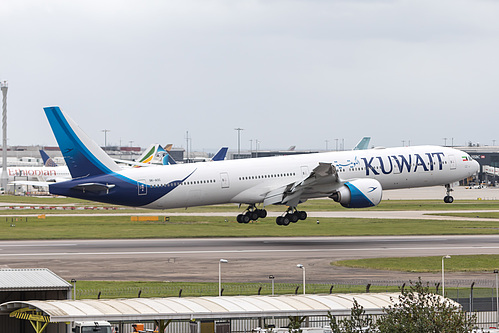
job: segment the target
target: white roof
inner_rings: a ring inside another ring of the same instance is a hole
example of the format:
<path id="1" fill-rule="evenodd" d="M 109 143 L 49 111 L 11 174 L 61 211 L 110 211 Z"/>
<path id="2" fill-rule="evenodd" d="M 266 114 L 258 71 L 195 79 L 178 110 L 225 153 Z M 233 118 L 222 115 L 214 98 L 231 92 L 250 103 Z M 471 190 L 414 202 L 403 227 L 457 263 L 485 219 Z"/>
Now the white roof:
<path id="1" fill-rule="evenodd" d="M 144 298 L 124 299 L 94 300 L 16 301 L 0 304 L 0 313 L 9 313 L 15 310 L 28 307 L 40 311 L 42 315 L 49 316 L 51 322 L 86 321 L 97 321 L 101 320 L 114 321 L 131 321 L 163 319 L 167 320 L 214 319 L 248 318 L 266 316 L 299 316 L 326 315 L 328 311 L 335 315 L 349 315 L 355 299 L 363 307 L 367 314 L 381 314 L 383 309 L 393 304 L 391 300 L 398 301 L 399 293 L 368 294 L 299 295 L 269 296 L 242 296 L 167 298 Z"/>
<path id="2" fill-rule="evenodd" d="M 16 269 L 4 268 L 0 270 L 0 291 L 11 290 L 9 291 L 18 290 L 26 291 L 39 290 L 68 290 L 72 288 L 71 284 L 61 278 L 48 269 L 44 268 L 30 269 Z"/>

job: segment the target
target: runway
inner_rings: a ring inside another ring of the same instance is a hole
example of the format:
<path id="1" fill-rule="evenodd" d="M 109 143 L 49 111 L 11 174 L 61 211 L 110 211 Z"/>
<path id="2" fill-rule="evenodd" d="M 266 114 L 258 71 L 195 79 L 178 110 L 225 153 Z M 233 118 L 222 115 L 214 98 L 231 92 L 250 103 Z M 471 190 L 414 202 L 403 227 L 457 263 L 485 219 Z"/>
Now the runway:
<path id="1" fill-rule="evenodd" d="M 4 267 L 18 268 L 47 267 L 65 279 L 90 280 L 148 280 L 171 281 L 199 281 L 216 282 L 218 278 L 218 263 L 221 257 L 230 261 L 224 265 L 224 281 L 268 282 L 268 276 L 272 274 L 282 282 L 300 282 L 301 272 L 295 265 L 300 263 L 306 266 L 307 282 L 379 281 L 394 280 L 400 281 L 415 280 L 419 275 L 428 280 L 439 280 L 439 274 L 417 274 L 341 268 L 329 265 L 332 260 L 363 258 L 403 256 L 431 256 L 473 254 L 499 254 L 499 235 L 477 236 L 343 237 L 282 238 L 229 238 L 207 239 L 89 240 L 53 241 L 0 241 L 0 264 Z M 493 282 L 494 274 L 477 273 L 447 273 L 448 284 L 470 281 Z"/>

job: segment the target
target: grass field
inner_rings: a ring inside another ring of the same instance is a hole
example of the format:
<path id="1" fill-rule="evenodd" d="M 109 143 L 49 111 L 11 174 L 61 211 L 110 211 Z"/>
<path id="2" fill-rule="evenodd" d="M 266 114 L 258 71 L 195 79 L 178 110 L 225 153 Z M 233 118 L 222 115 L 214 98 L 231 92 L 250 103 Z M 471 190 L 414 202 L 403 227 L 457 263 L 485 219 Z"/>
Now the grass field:
<path id="1" fill-rule="evenodd" d="M 143 222 L 131 221 L 130 216 L 52 216 L 41 219 L 34 217 L 0 217 L 0 239 L 5 240 L 36 239 L 117 239 L 140 238 L 231 237 L 274 237 L 317 236 L 357 236 L 380 235 L 448 235 L 471 234 L 499 234 L 498 222 L 490 221 L 471 222 L 464 221 L 416 220 L 382 219 L 320 218 L 320 223 L 316 224 L 316 219 L 308 219 L 285 227 L 276 225 L 273 218 L 268 218 L 247 224 L 240 224 L 236 222 L 234 216 L 218 217 L 190 216 L 179 216 L 171 217 L 169 222 Z"/>
<path id="2" fill-rule="evenodd" d="M 343 266 L 357 268 L 365 268 L 381 270 L 389 270 L 422 273 L 424 272 L 437 273 L 441 272 L 442 266 L 442 256 L 432 256 L 430 257 L 401 257 L 385 258 L 363 259 L 351 260 L 335 261 L 330 264 L 337 266 Z M 487 272 L 492 273 L 494 269 L 499 268 L 499 255 L 462 255 L 458 256 L 453 256 L 445 261 L 445 270 L 448 272 Z"/>
<path id="3" fill-rule="evenodd" d="M 147 213 L 151 215 L 173 212 L 186 212 L 184 209 L 161 211 L 117 207 L 119 213 L 130 214 L 126 216 L 79 216 L 79 213 L 115 213 L 117 210 L 56 210 L 10 209 L 0 210 L 0 239 L 5 240 L 36 239 L 100 239 L 210 237 L 273 237 L 316 236 L 420 235 L 485 234 L 499 234 L 499 225 L 494 221 L 456 221 L 340 218 L 321 218 L 318 225 L 315 218 L 298 222 L 287 227 L 277 226 L 272 217 L 248 224 L 240 224 L 235 221 L 236 214 L 244 209 L 234 205 L 221 205 L 216 206 L 189 208 L 187 212 L 194 213 L 199 212 L 219 212 L 221 216 L 212 217 L 194 216 L 171 217 L 168 223 L 131 221 L 130 216 L 140 213 Z M 169 282 L 165 292 L 165 283 L 143 282 L 126 282 L 125 286 L 116 282 L 82 281 L 78 283 L 80 291 L 86 290 L 88 297 L 96 298 L 99 291 L 103 293 L 102 297 L 124 297 L 123 293 L 129 293 L 131 298 L 140 290 L 144 292 L 143 297 L 161 296 L 166 293 L 176 296 L 181 288 L 185 296 L 195 296 L 202 290 L 210 295 L 218 292 L 217 286 L 182 283 L 178 285 Z M 383 210 L 391 211 L 418 210 L 439 211 L 452 210 L 499 210 L 499 201 L 455 201 L 453 205 L 445 204 L 439 200 L 415 201 L 394 200 L 381 202 L 380 206 L 362 210 L 370 211 Z M 336 262 L 332 264 L 355 267 L 416 272 L 438 272 L 441 267 L 441 257 L 427 257 L 423 258 L 394 258 L 361 260 Z M 499 266 L 499 256 L 487 256 L 456 256 L 446 262 L 446 271 L 480 271 L 489 272 Z M 48 206 L 71 205 L 78 207 L 90 206 L 103 207 L 108 205 L 67 198 L 42 198 L 2 196 L 0 201 L 19 205 L 44 205 Z M 312 200 L 300 205 L 300 209 L 311 211 L 338 211 L 346 209 L 330 200 Z M 244 288 L 236 284 L 226 286 L 226 295 L 231 295 L 253 293 L 262 286 L 261 294 L 270 294 L 269 285 L 244 284 Z M 499 213 L 480 212 L 476 213 L 454 213 L 438 214 L 465 217 L 499 218 Z M 44 219 L 22 216 L 28 214 L 57 214 L 70 213 L 75 216 L 48 216 Z M 281 285 L 279 293 L 294 293 L 296 286 Z M 316 287 L 316 292 L 328 292 L 330 286 L 319 285 L 314 287 L 310 285 L 310 292 Z M 268 211 L 283 211 L 285 207 L 279 206 L 270 206 Z M 358 286 L 355 290 L 346 292 L 363 292 L 366 286 Z M 112 296 L 111 290 L 119 290 L 120 295 Z M 16 217 L 1 217 L 2 214 L 16 214 Z M 338 285 L 334 291 L 341 292 Z M 380 291 L 398 291 L 394 289 Z M 110 282 L 114 287 L 107 286 Z"/>
<path id="4" fill-rule="evenodd" d="M 78 281 L 76 285 L 76 299 L 95 299 L 100 298 L 104 299 L 123 298 L 150 297 L 180 297 L 217 296 L 218 292 L 218 283 L 168 282 L 128 281 Z M 272 295 L 272 287 L 270 283 L 222 283 L 223 296 L 246 295 Z M 367 289 L 367 285 L 324 284 L 307 283 L 306 290 L 308 294 L 351 293 L 364 293 Z M 274 295 L 288 295 L 303 292 L 301 283 L 274 283 Z M 446 287 L 446 296 L 453 297 L 470 298 L 470 286 L 463 286 L 459 288 Z M 400 292 L 402 285 L 369 285 L 369 293 Z M 496 291 L 492 288 L 474 288 L 474 297 L 494 297 Z M 431 291 L 435 292 L 437 288 L 433 285 L 429 285 Z M 407 288 L 410 283 L 406 283 Z"/>
<path id="5" fill-rule="evenodd" d="M 426 210 L 432 211 L 439 210 L 443 211 L 448 210 L 499 210 L 499 201 L 493 200 L 457 200 L 452 204 L 446 204 L 441 200 L 384 200 L 376 207 L 361 209 L 363 210 L 384 211 L 411 210 L 415 211 Z M 83 207 L 87 206 L 98 207 L 109 207 L 110 205 L 71 198 L 55 197 L 29 197 L 2 195 L 0 198 L 0 203 L 8 203 L 14 206 L 45 205 L 43 206 L 73 205 L 76 207 Z M 137 209 L 127 207 L 115 206 L 121 212 L 135 212 L 156 213 L 160 212 L 164 214 L 171 212 L 188 212 L 192 213 L 201 212 L 241 212 L 246 208 L 235 204 L 195 207 L 184 209 L 157 210 Z M 308 200 L 299 206 L 300 210 L 311 211 L 340 211 L 349 210 L 329 199 Z M 21 210 L 16 210 L 7 209 L 0 210 L 0 214 L 18 214 L 33 214 L 34 211 L 29 209 Z M 285 210 L 285 206 L 267 206 L 266 210 L 281 212 Z M 72 211 L 45 210 L 46 213 L 76 213 L 80 210 Z M 107 210 L 98 210 L 99 214 Z M 86 213 L 91 213 L 91 210 L 85 210 Z M 114 212 L 112 209 L 107 212 Z"/>

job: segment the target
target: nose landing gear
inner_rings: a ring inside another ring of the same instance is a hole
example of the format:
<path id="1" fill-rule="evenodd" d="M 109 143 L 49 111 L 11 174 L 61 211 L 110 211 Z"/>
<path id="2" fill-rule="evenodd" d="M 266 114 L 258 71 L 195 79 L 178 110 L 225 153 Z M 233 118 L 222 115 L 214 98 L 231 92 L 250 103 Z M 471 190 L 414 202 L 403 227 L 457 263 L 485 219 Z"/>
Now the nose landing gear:
<path id="1" fill-rule="evenodd" d="M 450 194 L 453 190 L 450 185 L 451 184 L 447 184 L 445 185 L 446 191 L 446 196 L 444 198 L 444 202 L 447 203 L 453 203 L 454 199 Z"/>

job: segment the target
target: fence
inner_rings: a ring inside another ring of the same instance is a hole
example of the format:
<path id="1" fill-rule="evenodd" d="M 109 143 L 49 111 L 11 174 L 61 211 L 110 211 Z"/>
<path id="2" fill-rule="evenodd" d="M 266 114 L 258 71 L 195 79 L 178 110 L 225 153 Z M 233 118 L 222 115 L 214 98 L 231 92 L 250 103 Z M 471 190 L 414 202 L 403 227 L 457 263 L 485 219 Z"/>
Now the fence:
<path id="1" fill-rule="evenodd" d="M 488 328 L 496 325 L 498 320 L 497 313 L 496 289 L 489 280 L 477 281 L 470 283 L 466 280 L 460 281 L 446 281 L 446 296 L 460 303 L 465 311 L 477 316 L 477 326 L 481 328 Z M 201 284 L 178 284 L 170 285 L 166 281 L 163 287 L 139 287 L 98 289 L 77 289 L 77 299 L 92 298 L 122 298 L 145 297 L 173 297 L 218 296 L 218 284 L 211 283 Z M 348 293 L 377 292 L 397 292 L 404 288 L 408 288 L 408 283 L 401 281 L 378 281 L 374 280 L 367 283 L 363 281 L 352 281 L 353 284 L 337 283 L 306 284 L 307 294 Z M 250 332 L 255 328 L 271 324 L 277 327 L 285 327 L 289 322 L 289 318 L 272 318 L 260 318 L 231 320 L 231 332 L 238 333 Z M 223 295 L 272 295 L 272 283 L 256 283 L 238 284 L 224 283 Z M 274 283 L 274 295 L 302 293 L 302 285 L 289 283 Z M 329 324 L 327 317 L 322 316 L 308 317 L 305 327 L 323 327 Z M 172 322 L 167 328 L 166 333 L 189 332 L 189 322 Z M 433 292 L 441 292 L 438 281 L 428 282 Z M 130 324 L 122 324 L 122 333 L 128 333 L 133 331 Z M 154 323 L 145 323 L 147 329 L 154 330 Z"/>

